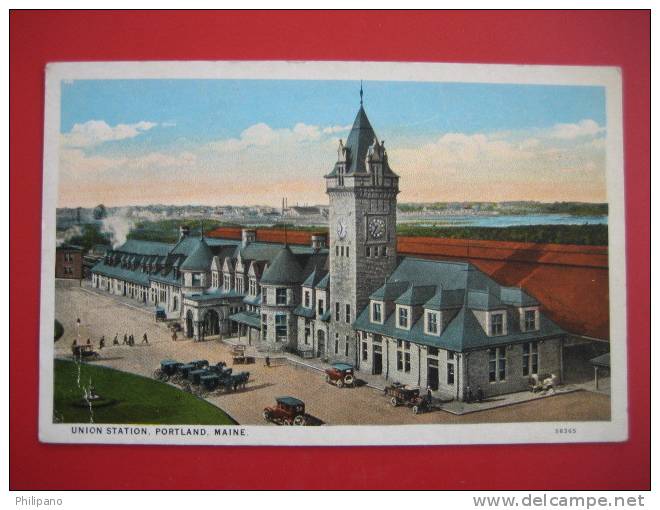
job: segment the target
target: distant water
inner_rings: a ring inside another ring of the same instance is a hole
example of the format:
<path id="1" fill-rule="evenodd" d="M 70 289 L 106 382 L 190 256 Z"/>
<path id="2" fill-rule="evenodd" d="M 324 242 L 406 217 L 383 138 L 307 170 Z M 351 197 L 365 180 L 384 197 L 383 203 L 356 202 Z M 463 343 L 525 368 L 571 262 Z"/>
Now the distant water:
<path id="1" fill-rule="evenodd" d="M 486 227 L 499 227 L 545 225 L 593 225 L 608 224 L 607 216 L 576 216 L 565 214 L 539 214 L 537 215 L 506 215 L 482 216 L 478 215 L 448 216 L 444 215 L 419 217 L 410 219 L 399 216 L 398 223 L 414 224 L 420 226 L 442 226 L 453 227 L 463 226 Z"/>

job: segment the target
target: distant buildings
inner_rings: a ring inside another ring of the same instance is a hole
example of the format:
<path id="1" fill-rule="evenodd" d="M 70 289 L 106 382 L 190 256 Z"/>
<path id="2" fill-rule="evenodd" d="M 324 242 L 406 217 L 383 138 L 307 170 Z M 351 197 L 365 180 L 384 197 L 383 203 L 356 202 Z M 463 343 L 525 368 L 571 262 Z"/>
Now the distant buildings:
<path id="1" fill-rule="evenodd" d="M 83 248 L 77 245 L 63 244 L 56 248 L 55 269 L 55 278 L 76 279 L 83 279 Z"/>

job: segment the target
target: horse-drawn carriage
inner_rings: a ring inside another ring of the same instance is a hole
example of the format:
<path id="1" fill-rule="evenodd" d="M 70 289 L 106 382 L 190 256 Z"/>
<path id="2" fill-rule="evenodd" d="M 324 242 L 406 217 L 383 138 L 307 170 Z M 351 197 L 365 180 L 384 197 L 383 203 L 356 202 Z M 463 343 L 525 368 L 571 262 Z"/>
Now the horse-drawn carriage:
<path id="1" fill-rule="evenodd" d="M 397 383 L 385 387 L 385 394 L 390 396 L 390 404 L 394 407 L 402 405 L 412 408 L 413 415 L 430 410 L 431 406 L 431 402 L 429 398 L 420 395 L 420 389 L 417 387 L 410 387 Z"/>
<path id="2" fill-rule="evenodd" d="M 160 367 L 154 371 L 154 378 L 163 381 L 167 381 L 173 377 L 177 374 L 178 370 L 183 364 L 174 360 L 167 359 L 160 362 Z"/>
<path id="3" fill-rule="evenodd" d="M 100 358 L 100 354 L 95 351 L 92 344 L 83 344 L 79 345 L 75 343 L 72 347 L 72 354 L 74 359 L 79 361 L 84 360 L 97 360 Z"/>

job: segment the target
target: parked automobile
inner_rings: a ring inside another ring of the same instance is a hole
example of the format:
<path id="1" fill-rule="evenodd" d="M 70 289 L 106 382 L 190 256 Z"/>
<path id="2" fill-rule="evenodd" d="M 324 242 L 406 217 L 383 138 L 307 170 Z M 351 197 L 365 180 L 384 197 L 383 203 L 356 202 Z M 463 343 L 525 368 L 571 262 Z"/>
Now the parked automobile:
<path id="1" fill-rule="evenodd" d="M 404 405 L 412 408 L 413 415 L 430 410 L 431 406 L 431 400 L 420 395 L 420 389 L 416 387 L 410 387 L 397 383 L 385 387 L 385 394 L 391 397 L 390 399 L 390 403 L 394 408 L 400 405 Z"/>
<path id="2" fill-rule="evenodd" d="M 271 407 L 266 407 L 263 412 L 264 419 L 268 422 L 272 422 L 283 425 L 306 425 L 308 420 L 305 411 L 305 406 L 304 402 L 296 398 L 288 396 L 285 396 L 276 398 L 276 405 Z"/>
<path id="3" fill-rule="evenodd" d="M 160 308 L 156 308 L 155 313 L 155 320 L 158 321 L 163 321 L 167 320 L 167 318 L 165 310 Z"/>
<path id="4" fill-rule="evenodd" d="M 73 345 L 72 350 L 73 358 L 80 361 L 84 359 L 91 360 L 98 360 L 100 357 L 100 353 L 96 352 L 91 344 L 83 344 L 79 345 Z"/>
<path id="5" fill-rule="evenodd" d="M 355 382 L 354 369 L 352 365 L 344 363 L 334 363 L 331 367 L 325 370 L 326 375 L 325 379 L 327 383 L 334 384 L 339 388 L 346 386 L 354 386 Z"/>

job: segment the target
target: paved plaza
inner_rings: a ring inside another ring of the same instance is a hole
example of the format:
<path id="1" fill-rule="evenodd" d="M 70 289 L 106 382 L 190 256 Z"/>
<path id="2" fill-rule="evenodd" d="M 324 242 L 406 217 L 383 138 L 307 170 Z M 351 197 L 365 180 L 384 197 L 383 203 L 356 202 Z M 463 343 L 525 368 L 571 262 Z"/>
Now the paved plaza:
<path id="1" fill-rule="evenodd" d="M 476 423 L 530 421 L 575 421 L 608 420 L 610 416 L 610 399 L 606 394 L 583 391 L 589 387 L 565 387 L 549 398 L 537 397 L 528 401 L 529 394 L 469 407 L 459 402 L 440 403 L 442 409 L 416 416 L 406 407 L 392 408 L 380 388 L 383 384 L 357 373 L 370 384 L 359 387 L 339 389 L 325 382 L 321 364 L 317 361 L 298 360 L 273 357 L 270 368 L 265 366 L 262 353 L 255 364 L 235 367 L 235 371 L 248 370 L 251 377 L 246 389 L 208 397 L 209 401 L 223 409 L 241 424 L 264 424 L 262 409 L 274 403 L 274 397 L 288 395 L 305 400 L 308 413 L 329 425 L 455 423 Z M 57 281 L 55 315 L 65 328 L 65 334 L 55 345 L 55 356 L 65 358 L 71 358 L 71 344 L 76 335 L 76 318 L 81 319 L 80 336 L 84 343 L 89 337 L 97 349 L 101 335 L 105 336 L 106 345 L 97 364 L 150 377 L 162 359 L 170 358 L 182 361 L 205 359 L 212 363 L 226 361 L 231 367 L 230 343 L 238 340 L 194 342 L 181 336 L 175 343 L 165 323 L 155 321 L 153 314 L 137 305 L 93 291 L 75 282 Z M 135 335 L 135 347 L 111 345 L 116 333 L 122 343 L 124 333 Z M 142 344 L 143 333 L 148 335 L 149 345 Z"/>

